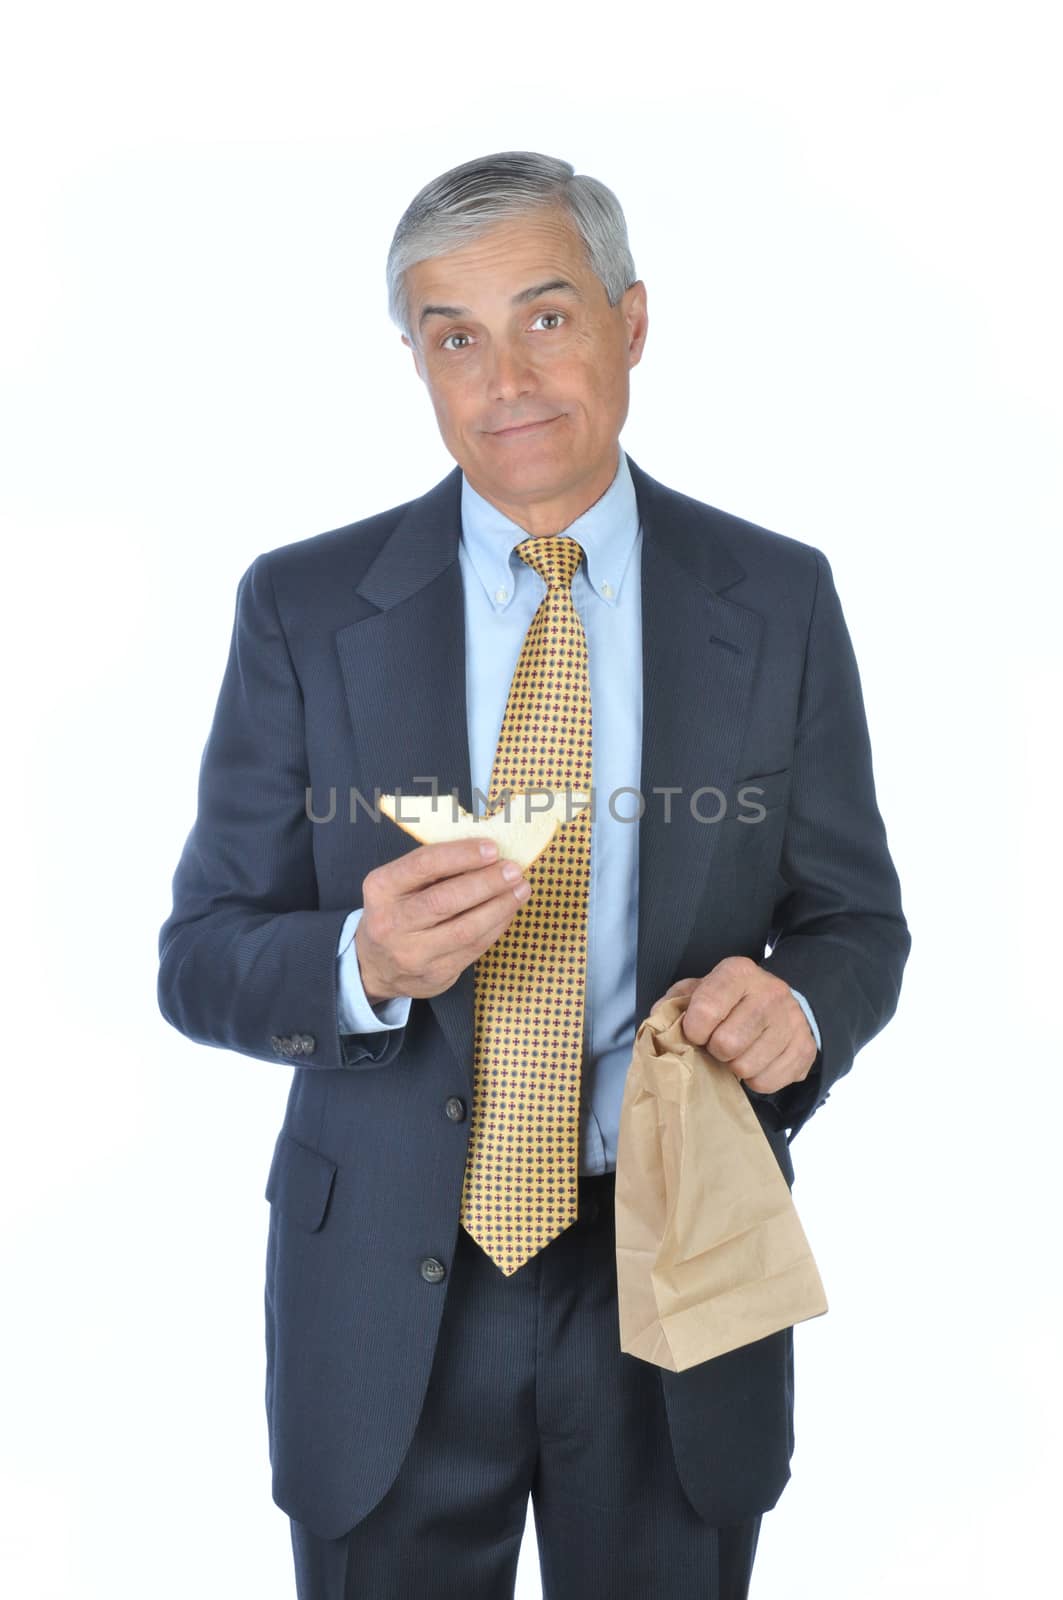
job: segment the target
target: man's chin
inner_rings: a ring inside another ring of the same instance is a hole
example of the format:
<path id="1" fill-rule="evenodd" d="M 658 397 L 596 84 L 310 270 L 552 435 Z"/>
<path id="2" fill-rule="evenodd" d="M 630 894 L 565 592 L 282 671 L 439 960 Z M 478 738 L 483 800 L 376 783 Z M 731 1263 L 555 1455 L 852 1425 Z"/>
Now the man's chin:
<path id="1" fill-rule="evenodd" d="M 468 465 L 461 461 L 467 476 L 477 476 L 500 487 L 508 485 L 525 489 L 535 488 L 546 489 L 555 484 L 559 486 L 569 478 L 567 453 L 556 449 L 500 451 L 489 444 L 487 448 L 467 457 Z"/>

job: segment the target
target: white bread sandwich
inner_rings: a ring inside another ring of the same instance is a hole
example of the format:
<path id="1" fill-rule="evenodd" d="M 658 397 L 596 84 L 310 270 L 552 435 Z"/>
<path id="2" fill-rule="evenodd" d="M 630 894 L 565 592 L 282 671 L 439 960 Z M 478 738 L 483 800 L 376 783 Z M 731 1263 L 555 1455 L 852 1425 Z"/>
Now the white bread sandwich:
<path id="1" fill-rule="evenodd" d="M 477 837 L 492 840 L 498 845 L 499 858 L 510 858 L 526 870 L 544 850 L 564 824 L 577 818 L 590 803 L 591 796 L 580 791 L 570 791 L 564 790 L 553 793 L 548 806 L 545 793 L 532 790 L 525 804 L 525 791 L 515 791 L 510 794 L 508 809 L 504 805 L 490 815 L 478 818 L 460 806 L 451 794 L 391 794 L 380 794 L 379 810 L 423 844 Z"/>

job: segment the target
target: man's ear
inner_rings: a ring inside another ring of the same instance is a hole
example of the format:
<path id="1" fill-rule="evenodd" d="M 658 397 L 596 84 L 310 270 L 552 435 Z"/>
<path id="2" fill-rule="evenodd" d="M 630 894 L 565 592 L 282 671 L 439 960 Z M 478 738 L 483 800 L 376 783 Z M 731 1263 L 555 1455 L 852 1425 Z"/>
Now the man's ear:
<path id="1" fill-rule="evenodd" d="M 401 337 L 402 341 L 411 351 L 418 376 L 424 381 L 424 374 L 421 368 L 418 350 L 404 333 Z"/>

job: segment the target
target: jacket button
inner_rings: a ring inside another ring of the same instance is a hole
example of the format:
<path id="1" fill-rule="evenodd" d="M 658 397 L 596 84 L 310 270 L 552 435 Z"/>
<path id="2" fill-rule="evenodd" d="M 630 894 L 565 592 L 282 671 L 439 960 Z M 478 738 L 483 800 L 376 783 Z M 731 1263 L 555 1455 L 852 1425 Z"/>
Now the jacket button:
<path id="1" fill-rule="evenodd" d="M 271 1036 L 270 1041 L 270 1045 L 273 1051 L 278 1054 L 282 1054 L 282 1042 L 279 1036 Z"/>
<path id="2" fill-rule="evenodd" d="M 466 1112 L 465 1102 L 459 1096 L 450 1096 L 445 1103 L 446 1116 L 451 1120 L 457 1122 L 464 1119 Z"/>
<path id="3" fill-rule="evenodd" d="M 308 1055 L 313 1053 L 316 1047 L 316 1041 L 313 1035 L 297 1035 L 295 1038 L 295 1047 L 298 1053 Z"/>
<path id="4" fill-rule="evenodd" d="M 281 1051 L 284 1056 L 290 1058 L 296 1053 L 293 1040 L 286 1036 L 281 1038 L 280 1043 Z"/>
<path id="5" fill-rule="evenodd" d="M 422 1277 L 428 1282 L 435 1283 L 442 1281 L 446 1274 L 446 1270 L 444 1264 L 436 1258 L 428 1257 L 421 1262 L 420 1269 Z"/>

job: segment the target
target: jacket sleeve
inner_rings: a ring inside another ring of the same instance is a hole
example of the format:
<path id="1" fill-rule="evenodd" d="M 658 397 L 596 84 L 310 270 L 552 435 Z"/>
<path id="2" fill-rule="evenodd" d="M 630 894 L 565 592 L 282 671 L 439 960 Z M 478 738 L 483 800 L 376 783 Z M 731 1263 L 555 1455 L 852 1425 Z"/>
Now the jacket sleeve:
<path id="1" fill-rule="evenodd" d="M 387 1065 L 402 1049 L 404 1028 L 360 1036 L 340 1033 L 337 953 L 341 931 L 351 908 L 319 910 L 310 818 L 306 809 L 307 775 L 303 697 L 278 614 L 267 555 L 259 555 L 239 580 L 229 656 L 199 772 L 197 815 L 173 877 L 173 907 L 159 934 L 158 1004 L 166 1021 L 195 1042 L 308 1069 Z"/>
<path id="2" fill-rule="evenodd" d="M 827 1098 L 834 1083 L 848 1071 L 857 1052 L 884 1027 L 895 1011 L 911 940 L 875 791 L 870 742 L 857 663 L 827 557 L 817 550 L 817 581 L 810 620 L 794 750 L 790 799 L 779 871 L 779 887 L 764 966 L 807 998 L 821 1031 L 820 1049 L 809 1077 L 772 1094 L 757 1097 L 773 1103 L 780 1125 L 791 1128 L 789 1142 Z"/>

